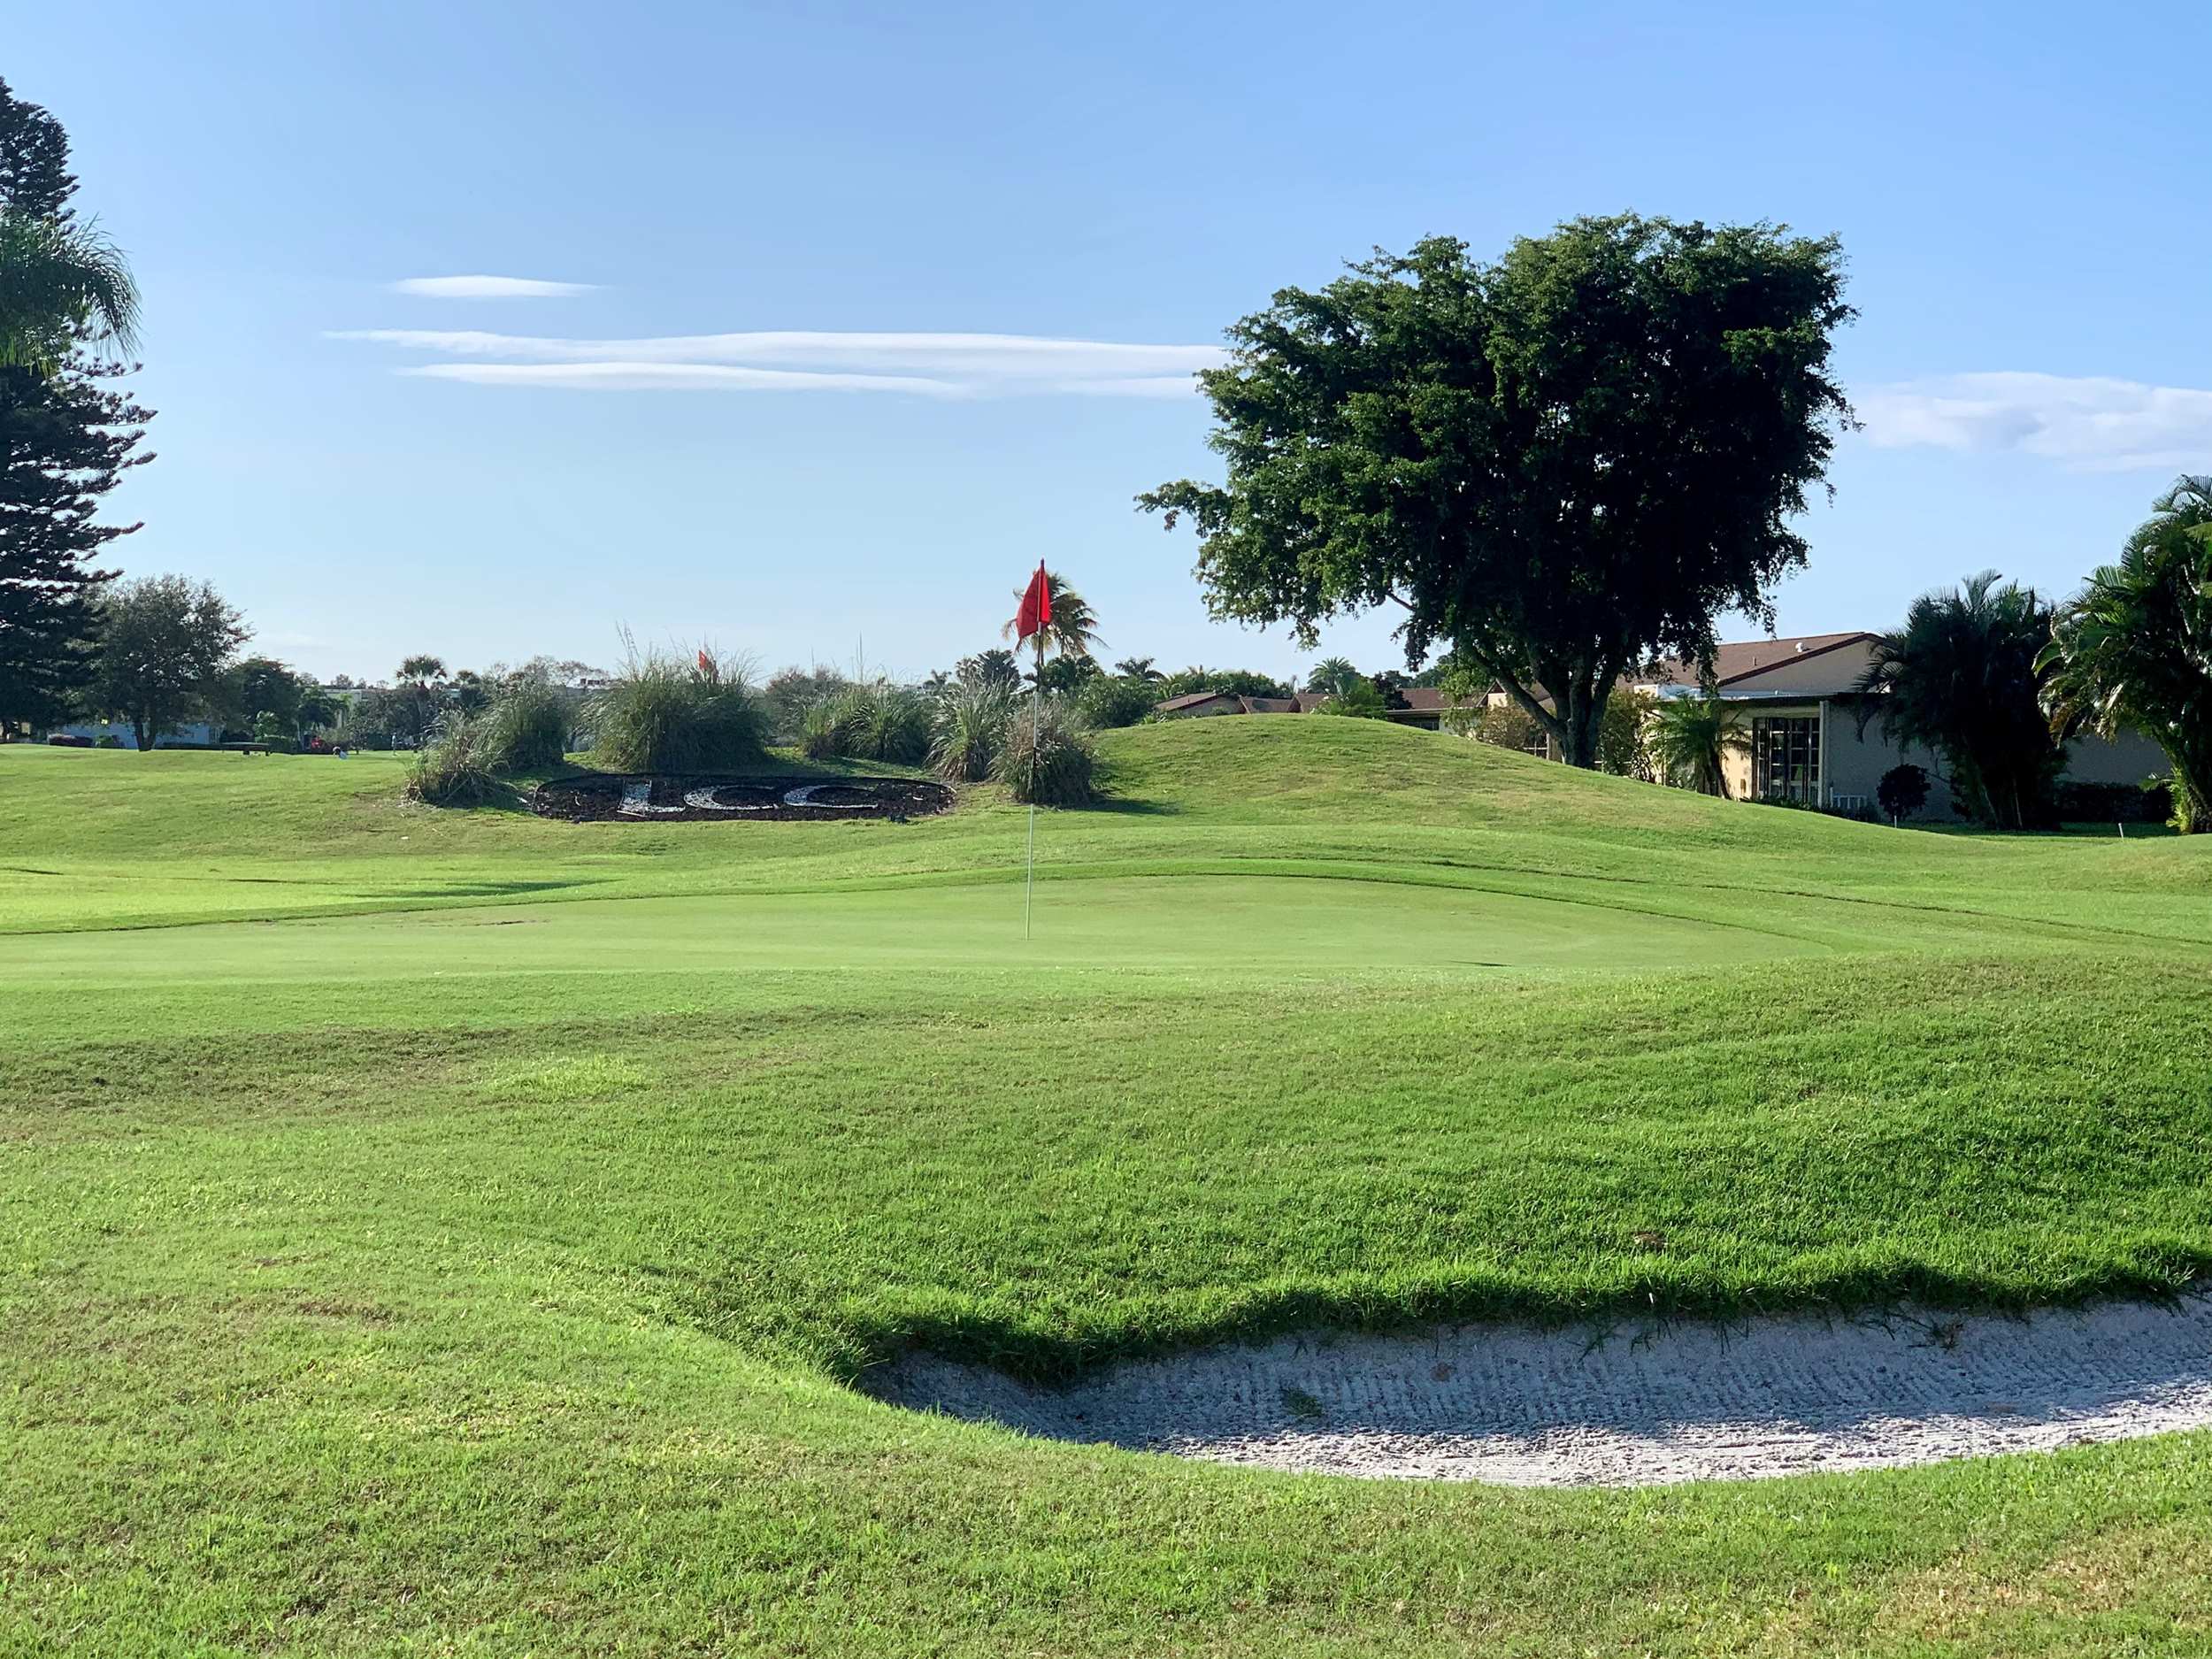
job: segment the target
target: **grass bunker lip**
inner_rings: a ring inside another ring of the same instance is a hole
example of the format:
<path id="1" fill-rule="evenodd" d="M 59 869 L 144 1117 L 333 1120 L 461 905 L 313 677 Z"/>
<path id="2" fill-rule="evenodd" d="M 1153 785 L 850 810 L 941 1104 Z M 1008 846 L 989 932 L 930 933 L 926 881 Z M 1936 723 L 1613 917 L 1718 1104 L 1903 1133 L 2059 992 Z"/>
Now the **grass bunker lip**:
<path id="1" fill-rule="evenodd" d="M 663 822 L 757 820 L 787 821 L 866 818 L 900 820 L 949 811 L 957 798 L 949 787 L 925 780 L 786 774 L 637 774 L 582 773 L 549 780 L 532 791 L 527 804 L 536 815 L 575 822 L 609 821 Z"/>

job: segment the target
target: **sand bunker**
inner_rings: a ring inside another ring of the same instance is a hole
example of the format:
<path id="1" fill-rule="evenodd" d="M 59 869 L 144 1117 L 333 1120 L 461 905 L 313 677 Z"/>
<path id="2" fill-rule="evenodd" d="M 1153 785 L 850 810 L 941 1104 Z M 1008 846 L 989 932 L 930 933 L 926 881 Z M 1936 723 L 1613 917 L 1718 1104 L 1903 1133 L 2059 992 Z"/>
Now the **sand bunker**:
<path id="1" fill-rule="evenodd" d="M 1448 1326 L 1422 1336 L 1304 1336 L 1127 1364 L 1063 1390 L 1031 1387 L 995 1371 L 916 1353 L 869 1375 L 863 1386 L 882 1400 L 1060 1440 L 1095 1442 L 1281 1470 L 1412 1479 L 1472 1479 L 1514 1486 L 1638 1485 L 1900 1466 L 2122 1439 L 2212 1425 L 2212 1299 L 2193 1295 L 2170 1307 L 2123 1304 L 2016 1317 L 1909 1310 L 1874 1320 L 1795 1317 L 1610 1333 L 1494 1325 Z"/>

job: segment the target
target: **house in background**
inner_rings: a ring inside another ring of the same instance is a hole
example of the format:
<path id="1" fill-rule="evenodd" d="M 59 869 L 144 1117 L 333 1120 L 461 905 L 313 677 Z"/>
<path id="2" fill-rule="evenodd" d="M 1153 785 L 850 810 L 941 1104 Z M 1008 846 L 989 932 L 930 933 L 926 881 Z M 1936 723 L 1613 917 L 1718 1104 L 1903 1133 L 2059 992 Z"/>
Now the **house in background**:
<path id="1" fill-rule="evenodd" d="M 1945 819 L 1954 813 L 1939 757 L 1924 749 L 1892 744 L 1855 690 L 1871 664 L 1877 634 L 1864 630 L 1722 644 L 1716 654 L 1716 688 L 1723 700 L 1740 709 L 1750 740 L 1748 749 L 1727 757 L 1726 789 L 1732 799 L 1786 799 L 1837 810 L 1871 809 L 1883 773 L 1901 764 L 1917 764 L 1930 774 L 1932 793 L 1920 816 Z M 2168 769 L 2164 754 L 2148 739 L 2131 732 L 2113 741 L 2085 735 L 2070 743 L 2063 779 L 2081 783 L 2133 784 Z M 1696 695 L 1696 671 L 1682 666 L 1642 683 L 1642 688 L 1663 697 Z"/>
<path id="2" fill-rule="evenodd" d="M 1955 815 L 1940 757 L 1924 749 L 1891 743 L 1856 687 L 1871 664 L 1876 633 L 1855 631 L 1723 643 L 1716 653 L 1716 689 L 1744 716 L 1748 748 L 1728 755 L 1724 767 L 1727 795 L 1740 800 L 1788 800 L 1839 810 L 1878 810 L 1876 794 L 1881 776 L 1901 764 L 1916 764 L 1930 775 L 1930 794 L 1920 817 L 1942 820 Z M 2085 734 L 2069 744 L 2063 780 L 2086 784 L 2133 785 L 2169 771 L 2164 753 L 2147 737 L 2130 732 L 2113 741 Z M 1274 699 L 1202 691 L 1166 700 L 1156 710 L 1169 718 L 1314 712 L 1330 699 L 1323 693 Z M 1435 688 L 1405 687 L 1394 693 L 1386 718 L 1423 729 L 1439 730 L 1453 710 L 1477 705 L 1454 703 Z M 1671 666 L 1634 686 L 1661 698 L 1697 695 L 1700 683 L 1694 667 Z M 1528 752 L 1556 759 L 1553 744 L 1541 734 Z M 1508 694 L 1494 688 L 1486 700 L 1493 707 L 1508 703 Z"/>
<path id="3" fill-rule="evenodd" d="M 110 739 L 115 740 L 110 746 L 134 749 L 138 747 L 134 729 L 127 721 L 91 720 L 79 721 L 44 729 L 45 734 L 83 739 L 97 745 Z M 217 723 L 199 720 L 180 723 L 157 739 L 154 748 L 187 747 L 207 747 L 219 741 L 221 733 Z"/>

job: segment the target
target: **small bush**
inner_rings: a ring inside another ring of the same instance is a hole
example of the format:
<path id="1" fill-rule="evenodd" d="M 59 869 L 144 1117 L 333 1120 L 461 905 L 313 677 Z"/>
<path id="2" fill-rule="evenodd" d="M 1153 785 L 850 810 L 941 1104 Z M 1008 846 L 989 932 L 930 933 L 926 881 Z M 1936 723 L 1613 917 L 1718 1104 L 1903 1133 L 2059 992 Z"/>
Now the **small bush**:
<path id="1" fill-rule="evenodd" d="M 502 690 L 481 717 L 480 740 L 487 763 L 501 773 L 558 766 L 566 754 L 571 721 L 571 703 L 562 691 L 543 679 L 524 675 Z"/>
<path id="2" fill-rule="evenodd" d="M 1097 761 L 1088 733 L 1058 700 L 1048 700 L 1039 719 L 1032 707 L 1018 710 L 1005 727 L 1005 738 L 992 773 L 1019 802 L 1064 807 L 1080 806 L 1096 799 Z"/>
<path id="3" fill-rule="evenodd" d="M 880 680 L 849 684 L 809 709 L 800 726 L 800 748 L 809 759 L 851 758 L 916 765 L 928 757 L 931 746 L 931 710 L 928 703 L 918 692 Z"/>
<path id="4" fill-rule="evenodd" d="M 1893 822 L 1916 814 L 1925 803 L 1930 795 L 1930 778 L 1926 770 L 1916 764 L 1901 764 L 1886 771 L 1878 782 L 1876 795 L 1881 811 Z"/>
<path id="5" fill-rule="evenodd" d="M 113 733 L 101 735 L 93 744 L 94 748 L 119 749 L 123 747 L 120 738 Z"/>
<path id="6" fill-rule="evenodd" d="M 927 758 L 931 740 L 930 710 L 926 700 L 914 690 L 879 683 L 862 690 L 866 710 L 858 727 L 858 757 L 905 765 L 918 765 Z"/>
<path id="7" fill-rule="evenodd" d="M 2056 810 L 2062 821 L 2085 823 L 2165 822 L 2173 813 L 2170 781 L 2164 777 L 2154 777 L 2139 783 L 2114 784 L 2062 781 L 2056 787 Z"/>
<path id="8" fill-rule="evenodd" d="M 1863 823 L 1878 823 L 1883 821 L 1874 808 L 1865 806 L 1847 807 L 1818 803 L 1784 795 L 1771 795 L 1755 798 L 1757 804 Z"/>
<path id="9" fill-rule="evenodd" d="M 638 653 L 634 649 L 621 677 L 591 701 L 588 712 L 596 761 L 613 770 L 641 773 L 690 773 L 736 770 L 762 761 L 764 720 L 744 664 L 702 651 L 695 664 L 660 652 Z"/>
<path id="10" fill-rule="evenodd" d="M 846 751 L 844 694 L 837 692 L 807 708 L 799 726 L 798 745 L 803 757 L 818 761 L 840 758 Z"/>
<path id="11" fill-rule="evenodd" d="M 1338 717 L 1382 719 L 1387 717 L 1388 704 L 1383 691 L 1369 680 L 1358 679 L 1348 681 L 1319 707 L 1318 713 Z"/>
<path id="12" fill-rule="evenodd" d="M 957 782 L 978 782 L 991 777 L 993 766 L 1003 746 L 1015 704 L 1013 687 L 1003 681 L 954 681 L 939 700 L 932 751 L 933 768 L 941 778 Z"/>
<path id="13" fill-rule="evenodd" d="M 482 721 L 461 719 L 449 726 L 440 739 L 419 752 L 403 789 L 408 799 L 439 807 L 465 807 L 480 805 L 494 796 L 500 786 L 485 753 Z"/>
<path id="14" fill-rule="evenodd" d="M 1100 676 L 1085 681 L 1075 694 L 1074 709 L 1084 723 L 1094 730 L 1122 728 L 1138 724 L 1152 714 L 1161 695 L 1156 684 L 1133 676 Z"/>

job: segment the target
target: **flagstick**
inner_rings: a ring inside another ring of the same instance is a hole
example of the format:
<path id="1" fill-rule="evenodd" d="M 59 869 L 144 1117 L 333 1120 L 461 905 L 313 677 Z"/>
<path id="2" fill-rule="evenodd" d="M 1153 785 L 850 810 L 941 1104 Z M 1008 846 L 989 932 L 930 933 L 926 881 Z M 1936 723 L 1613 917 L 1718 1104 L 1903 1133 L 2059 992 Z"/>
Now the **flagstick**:
<path id="1" fill-rule="evenodd" d="M 1033 895 L 1036 814 L 1037 747 L 1041 727 L 1044 637 L 1041 626 L 1036 636 L 1036 673 L 1033 703 L 1033 723 L 1031 799 L 1029 807 L 1027 862 L 1025 897 L 1025 941 L 1031 938 L 1031 920 Z"/>

